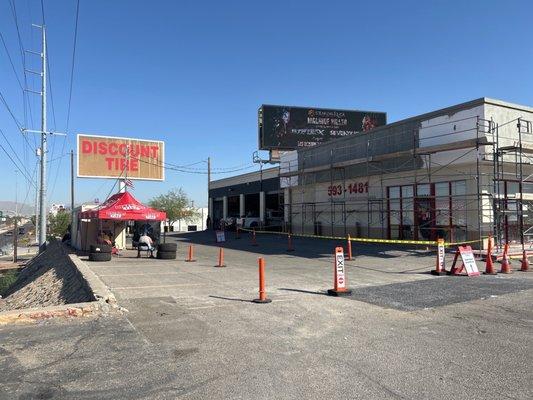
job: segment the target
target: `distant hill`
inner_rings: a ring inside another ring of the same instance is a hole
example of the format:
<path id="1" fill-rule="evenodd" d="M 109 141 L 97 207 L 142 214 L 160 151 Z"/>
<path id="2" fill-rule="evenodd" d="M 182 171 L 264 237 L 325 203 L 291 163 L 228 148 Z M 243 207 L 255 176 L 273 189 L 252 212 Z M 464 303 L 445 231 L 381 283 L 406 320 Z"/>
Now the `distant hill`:
<path id="1" fill-rule="evenodd" d="M 19 214 L 21 215 L 30 216 L 34 214 L 34 206 L 31 205 L 18 203 L 17 208 Z M 10 214 L 14 213 L 16 209 L 15 204 L 16 206 L 16 203 L 12 201 L 0 201 L 0 211 L 3 211 L 5 215 L 7 211 L 10 211 L 9 215 Z"/>

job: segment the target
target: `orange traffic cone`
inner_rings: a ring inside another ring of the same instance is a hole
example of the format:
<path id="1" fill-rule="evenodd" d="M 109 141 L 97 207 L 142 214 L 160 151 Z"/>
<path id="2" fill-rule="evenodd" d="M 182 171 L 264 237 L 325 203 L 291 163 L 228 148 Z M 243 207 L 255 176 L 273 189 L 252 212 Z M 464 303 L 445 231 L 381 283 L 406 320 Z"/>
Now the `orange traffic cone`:
<path id="1" fill-rule="evenodd" d="M 224 251 L 222 247 L 220 247 L 219 249 L 218 264 L 214 266 L 217 267 L 226 267 L 226 265 L 224 263 Z"/>
<path id="2" fill-rule="evenodd" d="M 508 274 L 512 273 L 508 254 L 509 246 L 509 245 L 510 244 L 506 243 L 504 249 L 501 265 L 501 269 L 499 273 Z"/>
<path id="3" fill-rule="evenodd" d="M 188 254 L 188 258 L 184 261 L 189 262 L 196 262 L 196 260 L 194 258 L 194 248 L 192 244 L 190 246 L 189 244 Z"/>
<path id="4" fill-rule="evenodd" d="M 528 272 L 529 268 L 529 262 L 527 257 L 527 253 L 524 249 L 523 254 L 523 258 L 522 258 L 520 271 L 523 272 Z"/>
<path id="5" fill-rule="evenodd" d="M 487 253 L 486 260 L 486 269 L 484 273 L 485 274 L 492 275 L 496 275 L 497 273 L 494 268 L 492 257 L 492 236 L 489 236 L 488 241 Z"/>

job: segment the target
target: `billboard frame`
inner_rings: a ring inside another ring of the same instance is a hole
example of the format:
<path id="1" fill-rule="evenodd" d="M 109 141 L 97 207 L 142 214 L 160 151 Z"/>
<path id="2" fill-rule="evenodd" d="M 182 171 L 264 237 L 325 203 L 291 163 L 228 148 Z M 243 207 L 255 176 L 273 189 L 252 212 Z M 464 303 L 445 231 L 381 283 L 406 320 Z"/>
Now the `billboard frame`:
<path id="1" fill-rule="evenodd" d="M 264 133 L 263 135 L 264 121 L 264 116 L 263 107 L 287 108 L 294 109 L 310 110 L 310 109 L 322 111 L 329 111 L 350 112 L 374 114 L 383 114 L 385 118 L 385 125 L 388 125 L 387 118 L 387 112 L 381 111 L 364 110 L 354 109 L 329 108 L 306 106 L 294 106 L 284 105 L 266 104 L 262 104 L 258 109 L 258 149 L 268 151 L 272 150 L 289 151 L 296 150 L 301 147 L 290 147 L 268 146 L 264 146 L 263 143 Z M 334 140 L 338 138 L 332 139 Z"/>
<path id="2" fill-rule="evenodd" d="M 121 179 L 153 181 L 158 181 L 162 182 L 165 181 L 165 152 L 165 142 L 161 140 L 152 140 L 135 138 L 112 136 L 91 134 L 79 133 L 76 136 L 76 177 L 79 178 L 102 179 Z M 157 142 L 162 144 L 163 153 L 163 159 L 161 162 L 162 173 L 161 178 L 140 178 L 128 176 L 121 177 L 119 176 L 106 176 L 80 175 L 79 170 L 80 155 L 80 151 L 79 147 L 80 143 L 79 137 L 82 136 L 100 138 L 115 139 L 132 141 L 147 142 L 152 143 Z"/>

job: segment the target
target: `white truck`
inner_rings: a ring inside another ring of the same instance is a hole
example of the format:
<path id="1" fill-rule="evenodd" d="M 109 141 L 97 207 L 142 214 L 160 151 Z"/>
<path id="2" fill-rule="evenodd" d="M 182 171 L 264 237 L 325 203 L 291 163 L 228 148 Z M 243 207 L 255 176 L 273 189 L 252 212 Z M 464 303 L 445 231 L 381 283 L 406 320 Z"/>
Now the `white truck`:
<path id="1" fill-rule="evenodd" d="M 283 222 L 283 212 L 274 210 L 266 210 L 265 221 L 265 228 L 277 228 L 281 229 Z M 240 228 L 258 228 L 260 224 L 260 217 L 242 217 L 236 219 L 236 225 Z"/>

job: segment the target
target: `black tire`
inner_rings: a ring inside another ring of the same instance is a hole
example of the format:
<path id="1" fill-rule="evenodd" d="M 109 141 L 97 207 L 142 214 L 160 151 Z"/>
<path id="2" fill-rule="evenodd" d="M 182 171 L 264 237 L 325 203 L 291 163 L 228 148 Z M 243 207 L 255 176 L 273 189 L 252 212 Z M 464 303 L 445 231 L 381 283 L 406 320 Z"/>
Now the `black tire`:
<path id="1" fill-rule="evenodd" d="M 102 262 L 111 260 L 111 253 L 91 253 L 93 252 L 89 253 L 89 261 Z"/>
<path id="2" fill-rule="evenodd" d="M 158 251 L 157 254 L 157 258 L 160 259 L 167 260 L 176 259 L 176 252 L 174 251 Z"/>
<path id="3" fill-rule="evenodd" d="M 158 251 L 165 252 L 176 252 L 177 250 L 177 243 L 162 243 L 158 245 Z"/>
<path id="4" fill-rule="evenodd" d="M 113 248 L 109 245 L 105 244 L 101 244 L 97 245 L 90 245 L 90 253 L 111 253 L 112 249 Z"/>
<path id="5" fill-rule="evenodd" d="M 254 228 L 258 227 L 258 223 L 255 221 L 250 224 L 250 228 Z"/>

